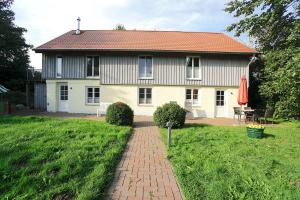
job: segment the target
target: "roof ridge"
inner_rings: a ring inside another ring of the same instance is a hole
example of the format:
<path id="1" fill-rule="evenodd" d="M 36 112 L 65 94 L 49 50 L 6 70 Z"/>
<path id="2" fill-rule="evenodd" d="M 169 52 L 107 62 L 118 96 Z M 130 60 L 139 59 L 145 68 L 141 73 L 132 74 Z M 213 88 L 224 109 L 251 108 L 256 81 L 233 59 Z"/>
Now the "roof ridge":
<path id="1" fill-rule="evenodd" d="M 183 31 L 167 30 L 119 30 L 103 29 L 81 29 L 81 31 L 122 31 L 139 32 L 170 32 L 187 33 L 200 33 L 217 34 L 226 34 L 222 32 L 217 32 L 201 31 Z M 73 31 L 77 31 L 75 30 L 70 30 Z"/>

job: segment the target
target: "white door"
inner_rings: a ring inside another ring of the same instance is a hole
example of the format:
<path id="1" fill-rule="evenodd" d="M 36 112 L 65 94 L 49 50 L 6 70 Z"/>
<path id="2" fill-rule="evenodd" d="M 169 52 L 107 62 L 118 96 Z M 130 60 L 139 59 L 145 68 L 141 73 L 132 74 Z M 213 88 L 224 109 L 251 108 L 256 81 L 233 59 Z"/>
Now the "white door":
<path id="1" fill-rule="evenodd" d="M 225 96 L 226 98 L 225 91 L 223 90 L 216 90 L 216 98 L 215 102 L 216 106 L 216 115 L 214 116 L 219 117 L 226 117 L 226 111 L 225 109 L 226 105 L 226 101 Z"/>
<path id="2" fill-rule="evenodd" d="M 58 111 L 63 112 L 68 112 L 68 85 L 66 84 L 60 84 L 59 87 L 59 100 Z"/>

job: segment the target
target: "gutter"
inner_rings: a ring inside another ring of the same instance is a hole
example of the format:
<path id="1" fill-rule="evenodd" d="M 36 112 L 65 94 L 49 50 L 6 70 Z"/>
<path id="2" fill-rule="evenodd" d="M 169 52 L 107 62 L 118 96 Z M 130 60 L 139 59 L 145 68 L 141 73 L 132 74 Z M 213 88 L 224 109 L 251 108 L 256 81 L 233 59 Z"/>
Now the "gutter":
<path id="1" fill-rule="evenodd" d="M 31 50 L 35 51 L 36 53 L 53 52 L 62 51 L 66 51 L 70 52 L 71 51 L 75 52 L 86 51 L 91 51 L 110 52 L 148 52 L 167 53 L 198 53 L 217 54 L 230 54 L 243 55 L 247 55 L 260 54 L 260 53 L 256 51 L 252 52 L 232 52 L 212 51 L 199 51 L 179 50 L 163 50 L 143 49 L 74 49 L 70 48 L 64 49 L 57 49 L 35 48 Z"/>

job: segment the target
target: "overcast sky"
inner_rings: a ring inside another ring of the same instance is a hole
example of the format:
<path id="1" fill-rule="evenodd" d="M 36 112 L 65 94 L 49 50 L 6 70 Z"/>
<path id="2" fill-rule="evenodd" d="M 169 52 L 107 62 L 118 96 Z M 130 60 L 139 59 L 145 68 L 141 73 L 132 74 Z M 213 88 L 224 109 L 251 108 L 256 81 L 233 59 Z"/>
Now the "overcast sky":
<path id="1" fill-rule="evenodd" d="M 76 29 L 77 25 L 76 17 L 81 16 L 81 29 L 113 29 L 119 23 L 123 24 L 128 29 L 165 30 L 197 31 L 224 32 L 227 26 L 236 20 L 233 16 L 228 14 L 223 11 L 225 4 L 229 0 L 161 0 L 157 1 L 153 0 L 15 0 L 12 8 L 16 15 L 15 23 L 19 26 L 26 28 L 28 31 L 25 36 L 27 42 L 36 47 L 72 29 Z M 31 65 L 36 68 L 41 68 L 41 55 L 30 51 Z M 241 41 L 247 44 L 247 37 L 242 37 Z M 232 36 L 232 33 L 226 33 Z"/>

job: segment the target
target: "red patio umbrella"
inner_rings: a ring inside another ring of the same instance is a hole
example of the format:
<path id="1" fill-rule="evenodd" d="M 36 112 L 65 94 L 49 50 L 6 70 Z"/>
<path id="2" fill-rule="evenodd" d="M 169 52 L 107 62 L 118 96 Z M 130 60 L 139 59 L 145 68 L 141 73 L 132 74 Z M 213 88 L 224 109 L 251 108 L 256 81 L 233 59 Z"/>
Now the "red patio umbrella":
<path id="1" fill-rule="evenodd" d="M 239 105 L 242 105 L 240 106 L 247 104 L 248 102 L 248 97 L 247 84 L 247 80 L 245 76 L 242 76 L 241 79 L 240 86 L 239 88 L 237 100 Z"/>

